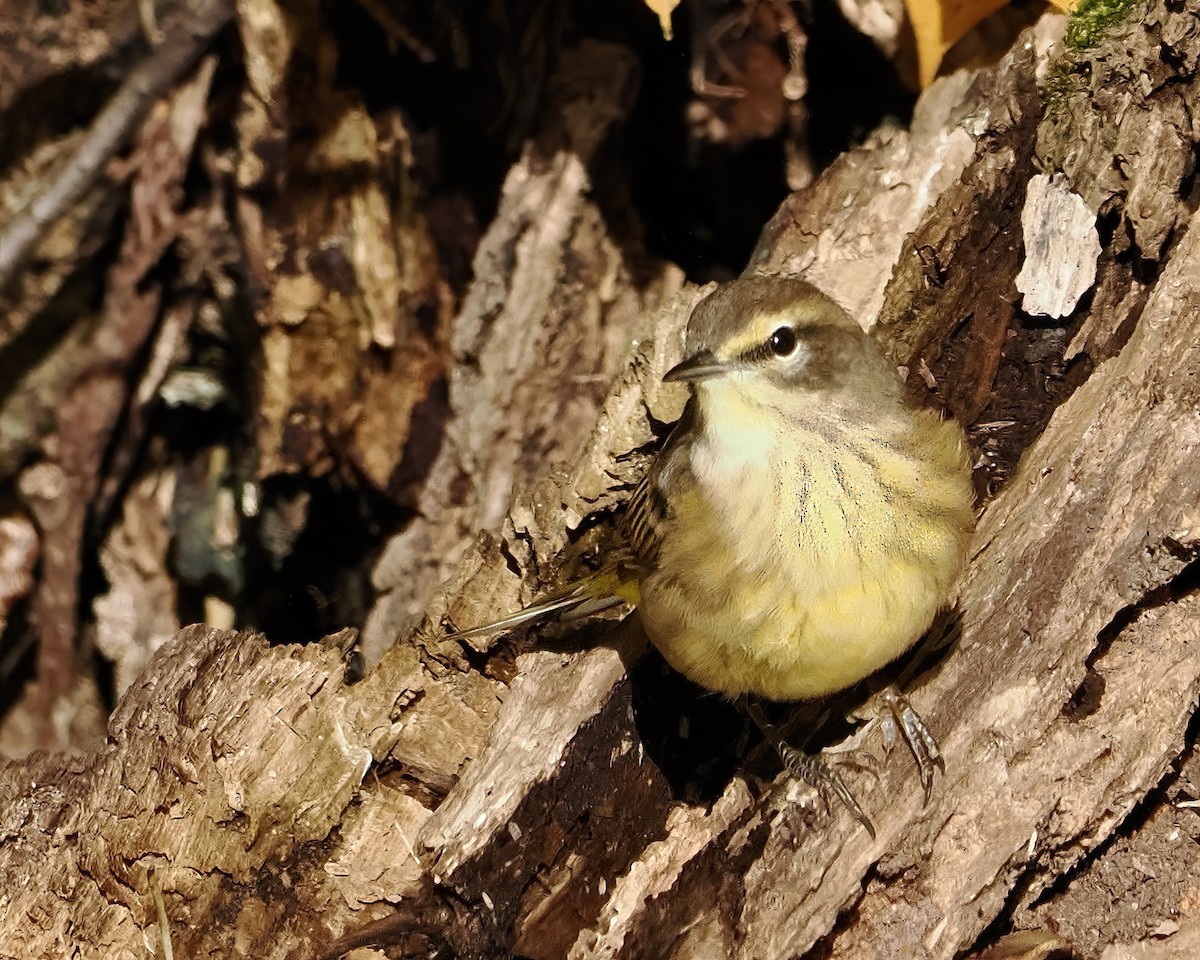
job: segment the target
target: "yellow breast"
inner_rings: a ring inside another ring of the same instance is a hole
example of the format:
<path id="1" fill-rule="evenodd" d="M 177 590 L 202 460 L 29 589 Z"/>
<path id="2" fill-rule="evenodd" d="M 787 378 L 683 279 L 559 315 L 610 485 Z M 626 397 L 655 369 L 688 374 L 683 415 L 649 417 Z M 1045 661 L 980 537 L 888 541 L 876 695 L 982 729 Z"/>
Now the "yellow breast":
<path id="1" fill-rule="evenodd" d="M 673 480 L 671 516 L 662 525 L 657 564 L 642 577 L 640 609 L 649 637 L 675 668 L 704 687 L 733 695 L 747 693 L 783 700 L 815 698 L 850 686 L 894 659 L 920 637 L 944 603 L 962 564 L 974 516 L 968 469 L 958 427 L 927 413 L 903 410 L 869 423 L 817 415 L 785 425 L 740 401 L 735 390 L 711 405 L 719 412 L 678 455 L 687 478 Z"/>

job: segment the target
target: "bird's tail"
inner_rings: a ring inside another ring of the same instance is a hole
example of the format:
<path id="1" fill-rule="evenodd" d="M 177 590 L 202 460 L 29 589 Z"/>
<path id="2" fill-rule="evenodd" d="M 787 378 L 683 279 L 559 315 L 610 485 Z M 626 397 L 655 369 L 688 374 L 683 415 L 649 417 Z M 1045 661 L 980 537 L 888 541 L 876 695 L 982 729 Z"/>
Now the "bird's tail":
<path id="1" fill-rule="evenodd" d="M 563 587 L 544 596 L 532 604 L 503 618 L 464 630 L 450 632 L 450 638 L 469 638 L 504 631 L 557 614 L 561 620 L 568 621 L 585 618 L 626 603 L 634 605 L 638 602 L 637 582 L 615 565 L 605 567 L 593 574 L 567 584 Z"/>

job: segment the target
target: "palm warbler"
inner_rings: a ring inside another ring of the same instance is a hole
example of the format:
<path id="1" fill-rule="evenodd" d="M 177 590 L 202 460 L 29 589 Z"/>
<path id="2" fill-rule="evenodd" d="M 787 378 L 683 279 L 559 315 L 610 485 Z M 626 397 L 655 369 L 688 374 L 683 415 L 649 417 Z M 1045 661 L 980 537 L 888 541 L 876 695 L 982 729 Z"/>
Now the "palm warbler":
<path id="1" fill-rule="evenodd" d="M 637 489 L 622 521 L 629 554 L 519 613 L 470 633 L 512 626 L 553 611 L 593 610 L 615 596 L 637 605 L 649 639 L 676 670 L 705 688 L 730 695 L 751 694 L 774 700 L 807 700 L 835 693 L 865 678 L 906 651 L 929 628 L 962 568 L 974 518 L 969 464 L 960 427 L 906 401 L 897 373 L 870 338 L 834 301 L 803 280 L 781 277 L 746 277 L 721 286 L 694 309 L 686 333 L 685 357 L 663 379 L 689 383 L 693 395 L 679 424 Z"/>

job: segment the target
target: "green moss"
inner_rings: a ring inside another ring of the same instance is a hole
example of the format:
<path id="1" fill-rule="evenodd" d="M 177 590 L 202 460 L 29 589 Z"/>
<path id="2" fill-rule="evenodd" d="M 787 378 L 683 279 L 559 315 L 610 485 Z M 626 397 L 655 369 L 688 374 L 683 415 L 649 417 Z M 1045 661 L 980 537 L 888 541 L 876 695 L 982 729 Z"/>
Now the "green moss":
<path id="1" fill-rule="evenodd" d="M 1125 18 L 1139 0 L 1082 0 L 1069 17 L 1065 37 L 1065 46 L 1075 49 L 1086 49 L 1096 45 L 1107 28 Z"/>
<path id="2" fill-rule="evenodd" d="M 1067 63 L 1060 59 L 1051 68 L 1042 88 L 1043 95 L 1048 109 L 1056 110 L 1063 106 L 1069 98 L 1080 86 L 1080 79 L 1070 73 Z"/>

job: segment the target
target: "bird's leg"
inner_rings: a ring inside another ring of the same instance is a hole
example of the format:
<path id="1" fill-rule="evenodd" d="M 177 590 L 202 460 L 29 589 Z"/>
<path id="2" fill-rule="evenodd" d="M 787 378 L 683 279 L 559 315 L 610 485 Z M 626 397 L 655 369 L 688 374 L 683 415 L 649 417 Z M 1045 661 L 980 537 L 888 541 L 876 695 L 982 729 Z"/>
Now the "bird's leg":
<path id="1" fill-rule="evenodd" d="M 927 805 L 931 798 L 935 769 L 945 773 L 945 765 L 937 742 L 913 707 L 893 684 L 881 690 L 881 695 L 891 717 L 884 721 L 885 746 L 890 746 L 894 741 L 897 730 L 913 755 L 924 791 L 924 801 Z"/>
<path id="2" fill-rule="evenodd" d="M 937 742 L 913 707 L 900 692 L 919 673 L 928 668 L 931 658 L 941 658 L 960 641 L 962 630 L 961 614 L 952 607 L 940 612 L 931 627 L 917 644 L 901 670 L 886 687 L 876 682 L 868 682 L 887 707 L 885 712 L 867 705 L 864 710 L 854 711 L 853 715 L 869 722 L 860 732 L 864 734 L 876 723 L 880 724 L 885 750 L 890 752 L 899 734 L 913 755 L 924 792 L 924 801 L 927 805 L 931 799 L 935 770 L 945 771 L 945 765 Z"/>
<path id="3" fill-rule="evenodd" d="M 743 708 L 767 741 L 775 750 L 788 773 L 816 789 L 828 806 L 830 794 L 836 796 L 868 833 L 873 840 L 876 835 L 873 825 L 842 779 L 837 770 L 820 756 L 807 753 L 788 744 L 777 727 L 767 720 L 760 706 L 747 696 L 740 701 Z"/>

